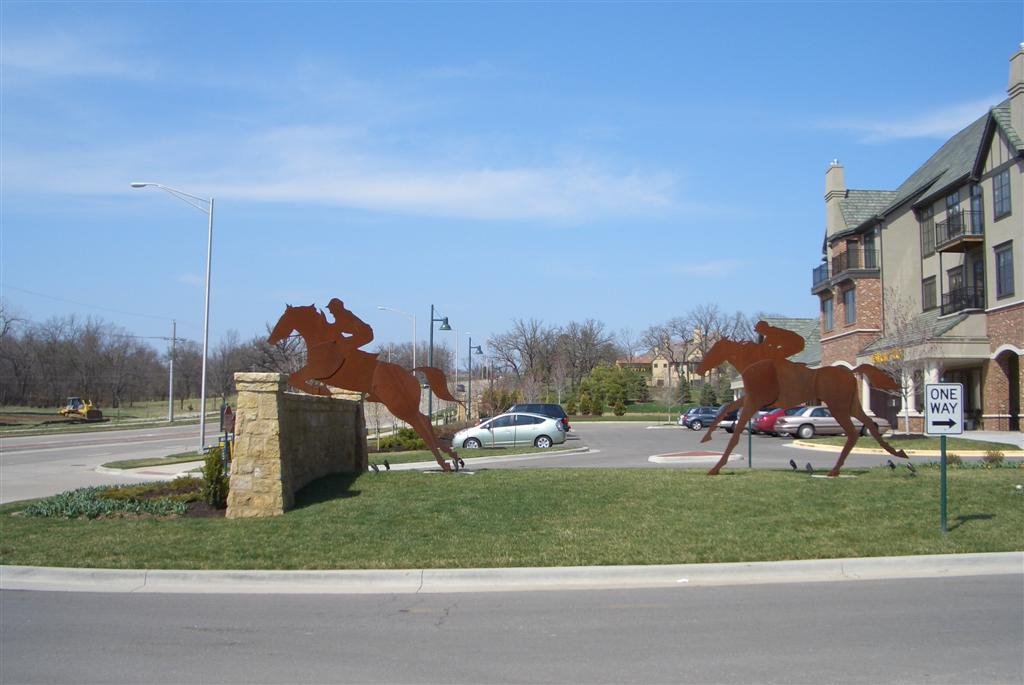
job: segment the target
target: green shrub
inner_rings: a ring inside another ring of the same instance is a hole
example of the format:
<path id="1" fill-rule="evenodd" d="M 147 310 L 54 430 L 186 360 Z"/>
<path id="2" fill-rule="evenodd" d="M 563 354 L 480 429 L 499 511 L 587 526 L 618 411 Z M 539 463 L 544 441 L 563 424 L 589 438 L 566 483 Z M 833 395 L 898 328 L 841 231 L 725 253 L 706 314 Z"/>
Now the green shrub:
<path id="1" fill-rule="evenodd" d="M 599 416 L 603 415 L 604 411 L 604 403 L 602 398 L 598 396 L 591 397 L 590 406 L 590 411 L 591 415 L 595 416 Z"/>
<path id="2" fill-rule="evenodd" d="M 577 410 L 577 406 L 576 401 L 573 397 L 567 400 L 565 407 L 567 415 L 576 415 Z"/>
<path id="3" fill-rule="evenodd" d="M 624 403 L 621 399 L 617 399 L 613 405 L 613 412 L 615 416 L 623 416 L 626 412 Z"/>
<path id="4" fill-rule="evenodd" d="M 109 493 L 121 489 L 117 487 L 92 487 L 69 491 L 37 501 L 23 510 L 22 515 L 27 517 L 78 518 L 94 519 L 103 516 L 134 514 L 145 514 L 161 516 L 179 516 L 184 514 L 187 506 L 185 502 L 169 498 L 122 498 L 105 496 Z M 140 486 L 129 486 L 135 488 Z"/>
<path id="5" fill-rule="evenodd" d="M 202 471 L 203 477 L 203 485 L 202 489 L 203 499 L 209 506 L 218 509 L 226 508 L 229 485 L 229 478 L 225 472 L 221 449 L 217 447 L 210 450 L 205 459 Z"/>
<path id="6" fill-rule="evenodd" d="M 403 451 L 422 450 L 427 449 L 426 443 L 412 428 L 406 427 L 401 427 L 391 435 L 380 439 L 379 451 Z"/>
<path id="7" fill-rule="evenodd" d="M 983 458 L 984 465 L 989 468 L 1002 466 L 1005 458 L 1003 452 L 998 450 L 988 450 Z"/>
<path id="8" fill-rule="evenodd" d="M 166 499 L 183 502 L 197 501 L 202 498 L 203 480 L 192 477 L 184 477 L 160 483 L 146 483 L 134 485 L 125 485 L 106 489 L 99 492 L 97 496 L 111 500 L 152 499 Z"/>

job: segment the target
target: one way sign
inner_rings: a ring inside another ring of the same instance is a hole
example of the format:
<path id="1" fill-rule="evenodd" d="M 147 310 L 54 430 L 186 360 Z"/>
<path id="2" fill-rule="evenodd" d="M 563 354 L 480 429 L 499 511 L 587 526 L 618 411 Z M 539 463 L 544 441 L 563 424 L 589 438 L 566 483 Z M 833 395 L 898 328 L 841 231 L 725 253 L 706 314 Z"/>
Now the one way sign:
<path id="1" fill-rule="evenodd" d="M 963 431 L 963 385 L 959 383 L 925 384 L 925 435 L 961 435 Z"/>

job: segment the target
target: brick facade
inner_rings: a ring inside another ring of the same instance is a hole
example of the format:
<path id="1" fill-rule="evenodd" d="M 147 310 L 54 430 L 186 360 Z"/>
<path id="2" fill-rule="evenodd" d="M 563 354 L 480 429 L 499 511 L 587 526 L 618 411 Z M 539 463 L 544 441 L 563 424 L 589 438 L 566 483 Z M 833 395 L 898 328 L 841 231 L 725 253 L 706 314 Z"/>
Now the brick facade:
<path id="1" fill-rule="evenodd" d="M 1017 406 L 1015 410 L 1018 426 L 1024 427 L 1024 418 L 1020 405 L 1020 390 L 1024 385 L 1024 367 L 1018 354 L 1012 350 L 1005 350 L 993 359 L 987 361 L 983 369 L 984 409 L 984 427 L 989 430 L 1009 430 L 1011 426 L 1011 396 L 1015 391 Z M 1018 350 L 1024 349 L 1024 303 L 1017 306 L 989 313 L 986 317 L 990 348 L 993 354 L 1004 345 L 1014 346 Z"/>

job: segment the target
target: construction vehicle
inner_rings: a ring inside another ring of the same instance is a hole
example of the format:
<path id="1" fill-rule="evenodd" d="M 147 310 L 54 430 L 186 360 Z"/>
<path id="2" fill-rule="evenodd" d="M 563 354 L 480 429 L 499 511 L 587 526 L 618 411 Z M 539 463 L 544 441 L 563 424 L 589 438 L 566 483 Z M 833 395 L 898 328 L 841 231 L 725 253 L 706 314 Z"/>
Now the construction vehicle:
<path id="1" fill-rule="evenodd" d="M 103 415 L 101 411 L 92 404 L 90 400 L 83 400 L 79 397 L 68 397 L 66 406 L 59 411 L 60 415 L 66 418 L 81 419 L 88 421 L 99 421 L 103 420 Z"/>

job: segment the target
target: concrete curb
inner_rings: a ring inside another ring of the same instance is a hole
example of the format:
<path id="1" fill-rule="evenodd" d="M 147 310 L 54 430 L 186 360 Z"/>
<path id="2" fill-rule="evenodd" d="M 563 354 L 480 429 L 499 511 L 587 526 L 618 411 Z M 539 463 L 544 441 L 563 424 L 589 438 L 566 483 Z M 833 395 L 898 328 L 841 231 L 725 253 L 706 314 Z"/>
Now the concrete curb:
<path id="1" fill-rule="evenodd" d="M 998 575 L 1024 575 L 1024 552 L 711 564 L 483 569 L 354 570 L 320 571 L 205 571 L 82 569 L 14 566 L 0 566 L 0 590 L 18 590 L 64 592 L 270 594 L 394 594 L 613 589 L 617 588 L 698 587 L 779 583 L 794 583 Z"/>
<path id="2" fill-rule="evenodd" d="M 800 440 L 795 440 L 785 445 L 788 447 L 838 453 L 842 450 L 841 446 L 821 444 Z M 983 457 L 988 454 L 988 450 L 973 450 L 951 449 L 947 448 L 947 454 L 955 454 L 961 457 Z M 942 454 L 937 450 L 919 450 L 907 449 L 906 453 L 912 457 L 938 457 Z M 868 448 L 854 447 L 850 454 L 864 454 L 881 455 L 888 454 L 885 450 L 879 447 L 875 448 Z M 1004 457 L 1024 457 L 1024 450 L 1000 450 Z"/>

